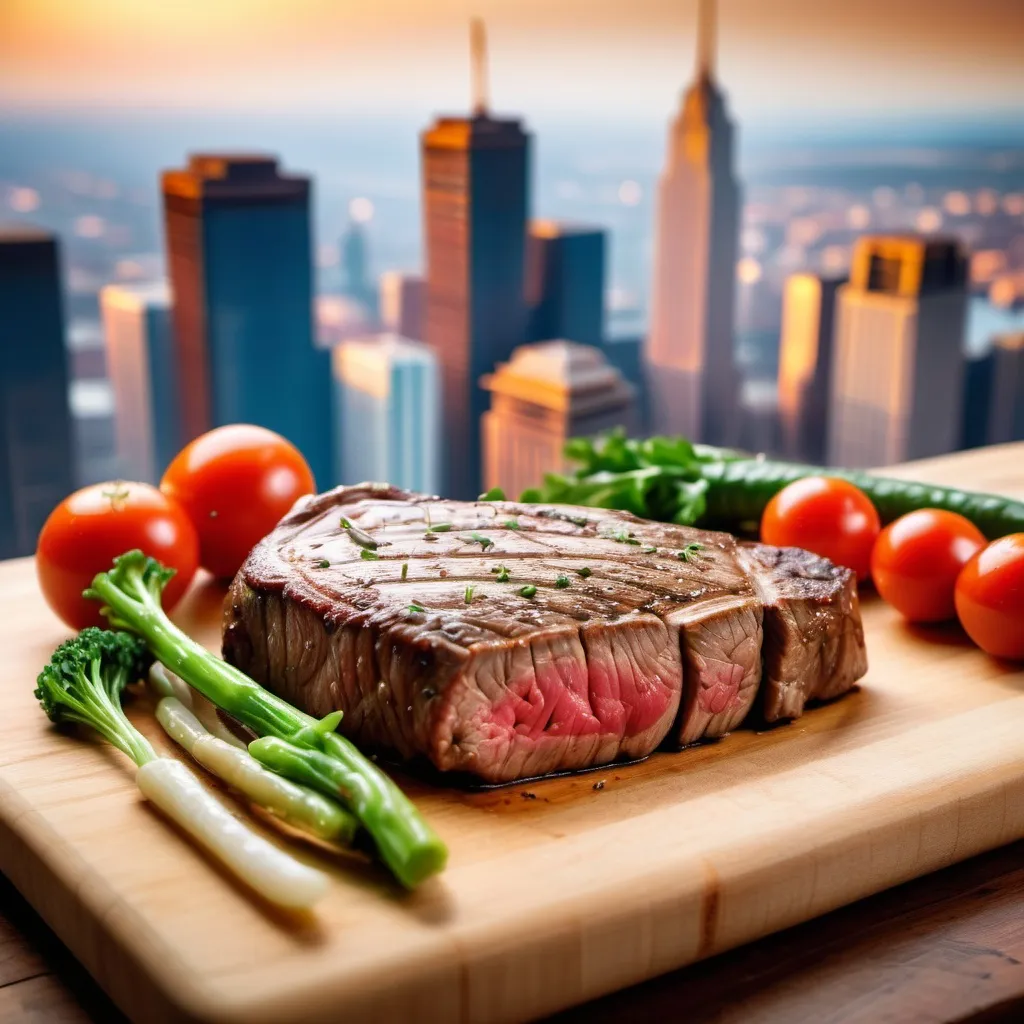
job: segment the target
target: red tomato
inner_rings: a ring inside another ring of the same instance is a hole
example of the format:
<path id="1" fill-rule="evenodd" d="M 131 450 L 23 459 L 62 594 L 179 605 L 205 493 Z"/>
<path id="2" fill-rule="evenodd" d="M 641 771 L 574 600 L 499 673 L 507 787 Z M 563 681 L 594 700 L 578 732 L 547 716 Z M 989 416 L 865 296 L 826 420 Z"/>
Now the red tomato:
<path id="1" fill-rule="evenodd" d="M 299 497 L 316 491 L 313 476 L 301 453 L 280 435 L 258 426 L 239 424 L 217 428 L 192 441 L 173 460 L 163 476 L 160 488 L 184 507 L 199 535 L 201 564 L 220 579 L 232 577 L 256 543 L 268 534 Z"/>
<path id="2" fill-rule="evenodd" d="M 875 544 L 871 560 L 871 577 L 880 595 L 911 622 L 941 622 L 955 617 L 954 590 L 960 570 L 987 543 L 981 531 L 962 515 L 937 509 L 921 509 L 902 516 L 884 529 Z"/>
<path id="3" fill-rule="evenodd" d="M 854 485 L 841 479 L 822 477 L 809 477 L 792 482 L 777 493 L 767 505 L 761 521 L 761 538 L 766 543 L 777 546 L 793 546 L 805 548 L 855 572 L 860 581 L 869 575 L 871 551 L 880 529 L 880 519 L 870 499 Z"/>
<path id="4" fill-rule="evenodd" d="M 198 564 L 199 546 L 195 529 L 182 508 L 150 484 L 118 481 L 93 485 L 73 493 L 54 509 L 41 530 L 36 553 L 36 570 L 41 589 L 52 610 L 68 625 L 76 629 L 106 624 L 100 613 L 101 603 L 81 596 L 96 574 L 110 568 L 115 557 L 136 548 L 177 570 L 163 592 L 163 606 L 169 610 L 180 598 L 194 576 Z"/>
<path id="5" fill-rule="evenodd" d="M 961 623 L 972 640 L 985 651 L 997 657 L 1024 661 L 1024 533 L 1017 533 L 994 541 L 972 558 L 963 569 L 956 582 L 955 595 L 956 610 Z"/>

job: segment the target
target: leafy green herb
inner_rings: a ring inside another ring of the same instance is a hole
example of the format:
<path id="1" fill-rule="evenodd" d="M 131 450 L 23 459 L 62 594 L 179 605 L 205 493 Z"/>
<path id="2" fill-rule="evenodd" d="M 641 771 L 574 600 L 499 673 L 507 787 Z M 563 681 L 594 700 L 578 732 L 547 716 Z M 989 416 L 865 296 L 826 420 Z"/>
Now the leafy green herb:
<path id="1" fill-rule="evenodd" d="M 592 574 L 592 570 L 588 567 L 584 566 L 576 570 L 577 575 L 584 579 L 589 578 Z"/>
<path id="2" fill-rule="evenodd" d="M 331 563 L 328 559 L 322 559 L 317 562 L 317 568 L 329 568 Z"/>
<path id="3" fill-rule="evenodd" d="M 465 592 L 464 599 L 467 605 L 471 604 L 473 599 L 475 590 L 474 586 L 470 585 L 465 588 Z"/>
<path id="4" fill-rule="evenodd" d="M 630 545 L 639 546 L 640 542 L 632 533 L 624 530 L 619 530 L 609 536 L 613 540 L 617 542 Z"/>
<path id="5" fill-rule="evenodd" d="M 478 500 L 483 501 L 503 501 L 507 499 L 504 491 L 501 487 L 491 487 L 488 491 L 481 495 Z"/>
<path id="6" fill-rule="evenodd" d="M 537 587 L 533 585 L 526 585 L 519 590 L 519 594 L 525 598 L 533 598 L 537 592 Z"/>
<path id="7" fill-rule="evenodd" d="M 567 576 L 563 575 L 559 575 L 556 579 L 555 584 L 556 589 L 564 589 L 570 587 L 570 582 Z"/>
<path id="8" fill-rule="evenodd" d="M 363 549 L 360 553 L 361 560 L 379 560 L 379 556 L 376 551 L 368 549 Z"/>
<path id="9" fill-rule="evenodd" d="M 654 546 L 646 546 L 642 548 L 642 553 L 647 554 L 656 553 L 658 549 Z"/>
<path id="10" fill-rule="evenodd" d="M 703 557 L 698 553 L 703 549 L 703 545 L 697 542 L 691 542 L 684 547 L 678 554 L 678 558 L 682 561 L 688 563 L 698 557 Z"/>
<path id="11" fill-rule="evenodd" d="M 485 551 L 494 544 L 492 539 L 477 532 L 474 532 L 469 536 L 472 541 L 481 545 L 483 550 Z"/>
<path id="12" fill-rule="evenodd" d="M 378 547 L 378 543 L 367 533 L 361 529 L 355 526 L 345 517 L 341 517 L 340 522 L 342 529 L 346 530 L 351 540 L 363 549 L 374 550 Z"/>
<path id="13" fill-rule="evenodd" d="M 428 527 L 427 533 L 442 533 L 449 532 L 452 528 L 452 523 L 439 523 Z"/>
<path id="14" fill-rule="evenodd" d="M 401 574 L 401 580 L 403 581 L 407 580 L 409 567 L 408 562 L 402 563 Z"/>
<path id="15" fill-rule="evenodd" d="M 508 582 L 510 575 L 509 570 L 504 566 L 498 566 L 491 569 L 491 573 L 496 574 L 496 581 L 500 583 Z"/>
<path id="16" fill-rule="evenodd" d="M 509 519 L 504 522 L 504 528 L 511 530 L 521 530 L 522 528 L 517 519 Z"/>
<path id="17" fill-rule="evenodd" d="M 424 613 L 425 609 L 421 606 L 416 603 L 411 603 L 408 607 L 408 612 L 412 614 L 419 613 Z"/>

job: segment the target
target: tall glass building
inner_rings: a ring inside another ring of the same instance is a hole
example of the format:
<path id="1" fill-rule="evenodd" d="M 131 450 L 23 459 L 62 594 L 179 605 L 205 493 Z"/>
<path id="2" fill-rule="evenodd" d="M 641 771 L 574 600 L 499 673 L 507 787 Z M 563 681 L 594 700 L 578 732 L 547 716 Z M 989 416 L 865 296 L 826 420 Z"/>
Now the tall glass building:
<path id="1" fill-rule="evenodd" d="M 104 287 L 100 293 L 100 305 L 103 319 L 107 367 L 114 393 L 115 411 L 115 440 L 119 473 L 126 478 L 156 483 L 183 443 L 179 418 L 179 401 L 174 342 L 171 320 L 171 297 L 166 281 L 138 284 L 115 284 Z"/>
<path id="2" fill-rule="evenodd" d="M 214 426 L 235 422 L 252 422 L 282 434 L 305 454 L 321 489 L 333 484 L 331 438 L 329 353 L 314 347 L 312 310 L 313 296 L 309 177 L 281 174 L 275 159 L 267 156 L 194 155 L 187 168 L 163 173 L 163 190 L 169 273 L 173 292 L 181 418 L 186 440 Z"/>
<path id="3" fill-rule="evenodd" d="M 337 478 L 346 485 L 368 481 L 387 482 L 416 491 L 434 494 L 441 490 L 440 457 L 439 445 L 441 412 L 440 385 L 437 361 L 429 346 L 392 334 L 342 342 L 332 352 L 335 395 L 335 433 L 338 453 Z"/>
<path id="4" fill-rule="evenodd" d="M 73 462 L 67 362 L 57 240 L 50 232 L 20 225 L 0 228 L 0 559 L 33 553 L 42 524 L 54 506 L 73 489 Z"/>

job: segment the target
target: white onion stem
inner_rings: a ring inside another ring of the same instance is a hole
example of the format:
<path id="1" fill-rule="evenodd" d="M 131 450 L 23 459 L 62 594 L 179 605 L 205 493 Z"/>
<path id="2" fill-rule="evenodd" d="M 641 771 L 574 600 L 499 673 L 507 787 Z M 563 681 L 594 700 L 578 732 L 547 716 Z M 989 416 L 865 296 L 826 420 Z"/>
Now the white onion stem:
<path id="1" fill-rule="evenodd" d="M 358 828 L 357 820 L 336 802 L 317 792 L 274 773 L 255 760 L 245 748 L 239 749 L 206 732 L 198 718 L 174 697 L 165 697 L 157 704 L 156 717 L 167 733 L 209 771 L 288 824 L 323 839 L 347 844 L 351 842 Z"/>
<path id="2" fill-rule="evenodd" d="M 171 758 L 158 758 L 141 766 L 136 775 L 138 789 L 156 806 L 256 892 L 270 902 L 291 909 L 308 909 L 325 895 L 330 881 L 325 874 L 300 862 L 274 845 L 232 814 L 182 763 Z"/>

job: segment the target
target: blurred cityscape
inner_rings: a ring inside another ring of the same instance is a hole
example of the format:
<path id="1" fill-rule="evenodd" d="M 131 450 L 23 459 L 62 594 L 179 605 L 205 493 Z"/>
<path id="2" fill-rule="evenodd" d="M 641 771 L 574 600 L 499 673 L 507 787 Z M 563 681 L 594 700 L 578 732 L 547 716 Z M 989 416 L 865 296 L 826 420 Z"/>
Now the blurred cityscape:
<path id="1" fill-rule="evenodd" d="M 667 138 L 567 125 L 534 132 L 529 111 L 512 117 L 491 112 L 484 26 L 473 23 L 470 109 L 417 128 L 399 120 L 349 126 L 360 145 L 335 144 L 345 125 L 264 121 L 257 128 L 266 152 L 232 151 L 254 128 L 215 119 L 8 117 L 0 126 L 0 435 L 0 558 L 31 552 L 45 514 L 73 486 L 117 477 L 156 481 L 179 445 L 220 422 L 255 421 L 283 433 L 305 453 L 321 487 L 371 478 L 464 498 L 499 484 L 511 494 L 560 468 L 566 438 L 618 426 L 838 465 L 879 465 L 1024 437 L 1024 140 L 951 129 L 936 136 L 759 140 L 741 150 L 726 90 L 717 73 L 714 3 L 700 2 L 697 52 Z"/>

